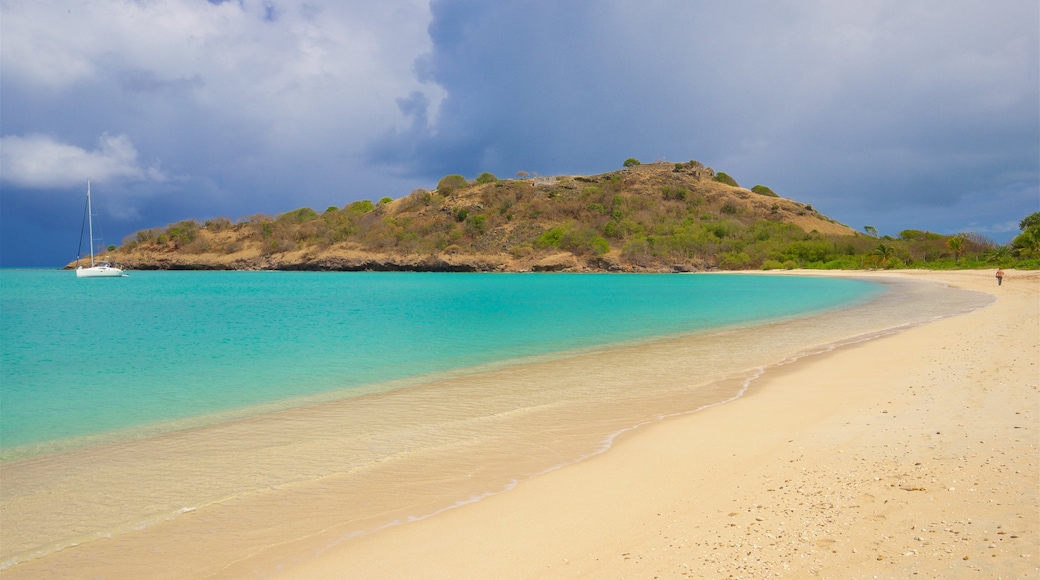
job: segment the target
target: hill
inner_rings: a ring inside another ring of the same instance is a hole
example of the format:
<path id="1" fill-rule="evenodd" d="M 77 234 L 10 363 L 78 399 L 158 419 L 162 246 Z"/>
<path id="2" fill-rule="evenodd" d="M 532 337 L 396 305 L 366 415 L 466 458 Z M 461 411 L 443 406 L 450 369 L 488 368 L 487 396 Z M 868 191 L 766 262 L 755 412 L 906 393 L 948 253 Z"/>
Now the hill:
<path id="1" fill-rule="evenodd" d="M 435 190 L 418 189 L 403 198 L 356 202 L 321 212 L 305 207 L 276 216 L 258 214 L 235 222 L 225 218 L 181 221 L 163 228 L 143 230 L 127 238 L 108 258 L 132 269 L 426 270 L 430 271 L 686 271 L 796 266 L 867 253 L 878 242 L 817 212 L 812 206 L 778 196 L 762 185 L 747 190 L 725 175 L 694 161 L 687 163 L 632 164 L 625 169 L 594 176 L 524 177 L 502 180 L 486 173 L 471 181 L 455 174 L 442 179 Z"/>

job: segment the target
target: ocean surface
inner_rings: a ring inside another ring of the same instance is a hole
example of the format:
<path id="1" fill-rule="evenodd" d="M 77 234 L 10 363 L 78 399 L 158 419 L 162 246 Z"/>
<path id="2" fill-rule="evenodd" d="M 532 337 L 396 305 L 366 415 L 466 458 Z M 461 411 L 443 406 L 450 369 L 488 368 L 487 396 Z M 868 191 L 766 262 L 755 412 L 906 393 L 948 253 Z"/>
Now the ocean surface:
<path id="1" fill-rule="evenodd" d="M 62 569 L 77 577 L 88 560 L 94 575 L 119 578 L 132 568 L 158 578 L 195 577 L 237 561 L 261 578 L 287 562 L 263 555 L 299 538 L 327 545 L 507 491 L 521 481 L 602 452 L 623 432 L 739 397 L 771 368 L 987 305 L 993 297 L 916 280 L 715 274 L 675 275 L 213 272 L 137 272 L 120 279 L 77 279 L 72 271 L 0 270 L 0 515 L 4 528 L 0 568 L 14 579 Z M 293 561 L 314 556 L 304 550 Z M 157 569 L 155 553 L 166 555 Z"/>
<path id="2" fill-rule="evenodd" d="M 66 271 L 6 270 L 0 273 L 0 327 L 2 334 L 0 413 L 3 459 L 76 445 L 98 437 L 221 413 L 247 413 L 303 398 L 526 357 L 665 335 L 792 316 L 867 300 L 884 290 L 881 286 L 855 280 L 724 276 L 228 272 L 135 272 L 128 278 L 83 280 Z"/>

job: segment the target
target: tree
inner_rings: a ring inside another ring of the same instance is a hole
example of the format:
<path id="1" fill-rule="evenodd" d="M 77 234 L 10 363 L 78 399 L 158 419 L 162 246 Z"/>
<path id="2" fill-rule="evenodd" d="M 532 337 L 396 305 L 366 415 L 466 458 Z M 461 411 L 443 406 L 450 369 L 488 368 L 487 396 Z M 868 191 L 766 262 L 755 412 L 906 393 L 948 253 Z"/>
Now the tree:
<path id="1" fill-rule="evenodd" d="M 883 267 L 891 259 L 895 257 L 895 250 L 892 246 L 882 243 L 870 252 L 871 261 L 874 263 L 875 267 Z"/>
<path id="2" fill-rule="evenodd" d="M 516 173 L 517 177 L 521 179 L 524 179 L 528 177 L 528 172 L 524 171 L 521 170 Z"/>
<path id="3" fill-rule="evenodd" d="M 964 253 L 965 249 L 964 238 L 958 235 L 950 238 L 946 241 L 947 248 L 954 252 L 955 258 L 955 262 L 959 262 L 960 256 Z"/>
<path id="4" fill-rule="evenodd" d="M 1024 231 L 1034 226 L 1040 226 L 1040 211 L 1033 213 L 1026 217 L 1021 220 L 1020 225 L 1020 229 Z"/>
<path id="5" fill-rule="evenodd" d="M 1012 240 L 1012 245 L 1019 256 L 1028 257 L 1040 251 L 1040 225 L 1033 225 L 1026 229 Z"/>
<path id="6" fill-rule="evenodd" d="M 1012 240 L 1011 244 L 1016 254 L 1022 257 L 1031 257 L 1035 254 L 1040 253 L 1040 212 L 1035 212 L 1021 220 L 1020 225 L 1022 232 Z"/>
<path id="7" fill-rule="evenodd" d="M 624 161 L 623 165 L 625 168 L 629 168 L 629 167 L 641 165 L 641 162 L 637 159 L 633 158 L 629 158 Z"/>
<path id="8" fill-rule="evenodd" d="M 875 227 L 871 225 L 865 225 L 864 228 L 864 232 L 876 239 L 879 237 L 879 233 Z"/>

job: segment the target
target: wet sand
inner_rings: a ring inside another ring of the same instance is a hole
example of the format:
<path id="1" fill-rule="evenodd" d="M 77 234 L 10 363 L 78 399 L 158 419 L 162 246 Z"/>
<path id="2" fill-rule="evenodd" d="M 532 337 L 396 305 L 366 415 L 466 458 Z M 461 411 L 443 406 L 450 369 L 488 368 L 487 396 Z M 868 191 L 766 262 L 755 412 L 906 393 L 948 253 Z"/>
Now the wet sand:
<path id="1" fill-rule="evenodd" d="M 1010 272 L 998 289 L 990 272 L 904 273 L 995 294 L 999 301 L 984 309 L 850 347 L 769 372 L 742 399 L 642 428 L 620 438 L 609 452 L 525 482 L 512 491 L 418 522 L 394 527 L 321 550 L 317 557 L 283 569 L 285 578 L 617 578 L 823 577 L 832 578 L 1036 578 L 1040 573 L 1038 445 L 1040 441 L 1040 276 L 1033 272 Z M 229 577 L 249 576 L 248 567 L 227 570 Z"/>

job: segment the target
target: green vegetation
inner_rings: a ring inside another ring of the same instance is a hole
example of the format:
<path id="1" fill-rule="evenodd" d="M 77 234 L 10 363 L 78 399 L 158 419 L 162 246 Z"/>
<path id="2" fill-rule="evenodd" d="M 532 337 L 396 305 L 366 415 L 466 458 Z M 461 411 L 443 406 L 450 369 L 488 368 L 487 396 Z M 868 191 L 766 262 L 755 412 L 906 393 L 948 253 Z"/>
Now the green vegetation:
<path id="1" fill-rule="evenodd" d="M 467 179 L 461 175 L 454 174 L 446 176 L 439 181 L 437 187 L 437 191 L 440 195 L 447 196 L 454 195 L 459 189 L 467 186 Z"/>
<path id="2" fill-rule="evenodd" d="M 865 235 L 835 223 L 804 204 L 775 196 L 766 186 L 756 186 L 753 194 L 719 184 L 736 185 L 730 177 L 693 161 L 673 165 L 653 164 L 636 171 L 617 171 L 597 176 L 557 177 L 547 181 L 500 179 L 485 171 L 471 183 L 459 174 L 442 177 L 435 190 L 417 189 L 401 199 L 360 200 L 319 213 L 305 207 L 274 216 L 258 214 L 235 221 L 222 217 L 199 222 L 190 219 L 161 228 L 142 230 L 127 238 L 117 252 L 146 255 L 199 254 L 226 256 L 293 254 L 312 255 L 343 250 L 401 256 L 435 256 L 440 255 L 505 256 L 520 260 L 532 260 L 566 251 L 591 268 L 668 270 L 677 269 L 790 269 L 937 268 L 1040 268 L 1040 211 L 1021 220 L 1022 231 L 1009 245 L 999 245 L 974 232 L 947 235 L 919 230 L 903 230 L 897 237 L 881 236 L 873 226 L 864 226 Z"/>
<path id="3" fill-rule="evenodd" d="M 774 197 L 779 197 L 779 195 L 774 192 L 769 187 L 762 185 L 756 185 L 751 188 L 751 191 L 758 194 L 763 195 Z"/>
<path id="4" fill-rule="evenodd" d="M 700 162 L 695 160 L 690 161 L 685 163 L 675 163 L 675 171 L 682 171 L 688 169 L 703 169 L 704 165 Z"/>
<path id="5" fill-rule="evenodd" d="M 641 165 L 641 162 L 637 159 L 633 158 L 629 158 L 624 161 L 623 166 L 626 168 Z"/>
<path id="6" fill-rule="evenodd" d="M 734 178 L 723 172 L 718 172 L 715 177 L 715 181 L 729 185 L 733 187 L 740 187 Z"/>
<path id="7" fill-rule="evenodd" d="M 1040 261 L 1040 212 L 1035 212 L 1021 220 L 1020 225 L 1021 233 L 1012 240 L 1011 244 L 1012 250 L 1012 254 L 1022 257 L 1028 260 Z"/>

